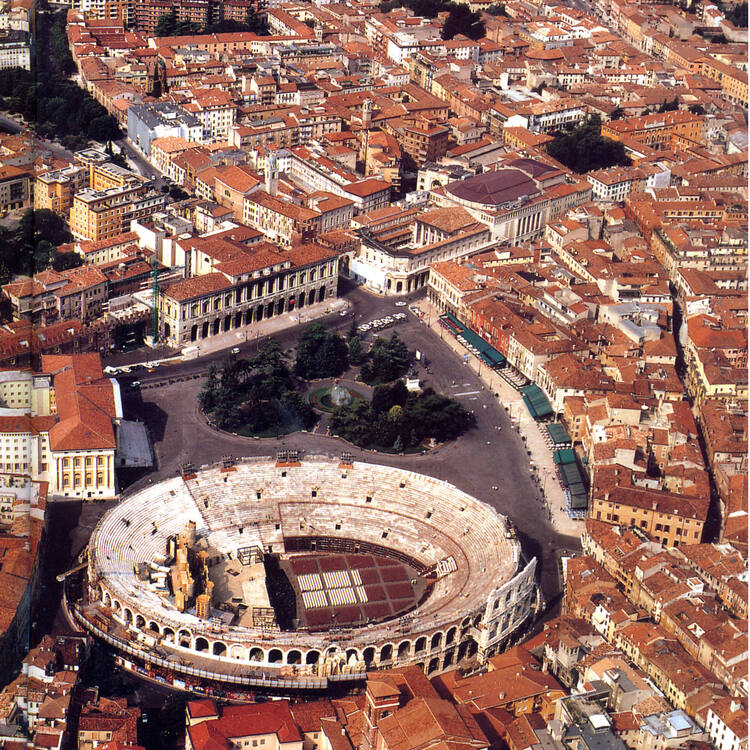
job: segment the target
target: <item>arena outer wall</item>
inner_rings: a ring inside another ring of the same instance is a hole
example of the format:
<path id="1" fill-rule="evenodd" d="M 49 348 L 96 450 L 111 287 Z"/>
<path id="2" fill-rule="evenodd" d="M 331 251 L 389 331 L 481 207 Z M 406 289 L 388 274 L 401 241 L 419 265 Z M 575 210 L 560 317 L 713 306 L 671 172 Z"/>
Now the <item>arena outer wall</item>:
<path id="1" fill-rule="evenodd" d="M 189 688 L 202 684 L 224 685 L 233 690 L 279 690 L 299 693 L 363 679 L 368 670 L 417 664 L 430 676 L 455 667 L 465 658 L 473 656 L 480 662 L 502 650 L 539 604 L 535 575 L 536 560 L 523 564 L 521 549 L 505 517 L 447 482 L 408 471 L 368 463 L 343 463 L 323 457 L 308 457 L 301 463 L 284 464 L 268 459 L 247 459 L 233 466 L 215 466 L 159 483 L 131 495 L 106 514 L 93 533 L 89 544 L 87 596 L 70 607 L 79 624 L 114 650 L 120 666 Z M 230 558 L 241 547 L 255 545 L 265 553 L 285 553 L 285 539 L 308 538 L 313 550 L 320 539 L 328 550 L 386 555 L 416 561 L 425 572 L 441 567 L 425 598 L 405 616 L 376 624 L 332 628 L 324 632 L 261 630 L 197 618 L 195 611 L 180 612 L 169 599 L 158 595 L 136 576 L 135 567 L 163 551 L 170 536 L 179 534 L 190 520 L 196 523 L 198 537 L 205 536 L 213 548 Z"/>

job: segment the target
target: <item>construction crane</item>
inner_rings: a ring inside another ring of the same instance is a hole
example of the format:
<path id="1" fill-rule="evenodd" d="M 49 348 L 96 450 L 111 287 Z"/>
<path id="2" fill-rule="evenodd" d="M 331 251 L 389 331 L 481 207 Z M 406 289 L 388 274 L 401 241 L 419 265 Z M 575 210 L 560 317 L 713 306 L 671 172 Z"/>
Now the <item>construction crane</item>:
<path id="1" fill-rule="evenodd" d="M 159 296 L 158 275 L 159 271 L 158 266 L 158 261 L 154 257 L 152 260 L 152 269 L 151 273 L 152 279 L 152 341 L 154 345 L 160 341 L 159 329 Z"/>

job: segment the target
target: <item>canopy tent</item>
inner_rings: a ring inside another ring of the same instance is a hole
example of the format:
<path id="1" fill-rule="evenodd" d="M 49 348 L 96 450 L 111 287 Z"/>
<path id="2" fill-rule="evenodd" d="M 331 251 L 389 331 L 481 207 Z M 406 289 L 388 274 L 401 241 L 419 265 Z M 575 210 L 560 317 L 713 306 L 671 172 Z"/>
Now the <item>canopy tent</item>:
<path id="1" fill-rule="evenodd" d="M 559 465 L 562 464 L 568 464 L 575 463 L 576 460 L 574 451 L 570 447 L 565 449 L 559 450 L 554 451 L 553 457 L 555 464 Z"/>
<path id="2" fill-rule="evenodd" d="M 576 510 L 586 510 L 588 503 L 586 492 L 580 494 L 578 493 L 575 494 L 571 493 L 570 500 L 570 505 L 571 509 Z"/>
<path id="3" fill-rule="evenodd" d="M 444 322 L 448 328 L 457 334 L 461 334 L 464 330 L 464 326 L 450 313 L 445 313 L 444 315 L 440 316 L 440 320 Z"/>
<path id="4" fill-rule="evenodd" d="M 491 361 L 492 366 L 496 366 L 499 367 L 505 365 L 506 361 L 505 356 L 500 353 L 495 349 L 493 347 L 489 346 L 484 353 Z"/>
<path id="5" fill-rule="evenodd" d="M 552 415 L 553 413 L 551 406 L 547 398 L 539 386 L 535 384 L 531 384 L 521 389 L 523 400 L 533 418 L 538 420 Z"/>
<path id="6" fill-rule="evenodd" d="M 570 446 L 572 442 L 571 437 L 561 423 L 552 423 L 546 425 L 547 432 L 555 447 L 566 447 Z"/>
<path id="7" fill-rule="evenodd" d="M 464 327 L 463 331 L 459 334 L 468 344 L 476 349 L 480 352 L 485 352 L 488 348 L 492 348 L 490 344 L 469 328 Z"/>
<path id="8" fill-rule="evenodd" d="M 579 489 L 585 493 L 585 485 L 579 468 L 576 462 L 558 464 L 558 469 L 560 473 L 563 484 L 568 488 L 571 494 L 575 494 Z"/>

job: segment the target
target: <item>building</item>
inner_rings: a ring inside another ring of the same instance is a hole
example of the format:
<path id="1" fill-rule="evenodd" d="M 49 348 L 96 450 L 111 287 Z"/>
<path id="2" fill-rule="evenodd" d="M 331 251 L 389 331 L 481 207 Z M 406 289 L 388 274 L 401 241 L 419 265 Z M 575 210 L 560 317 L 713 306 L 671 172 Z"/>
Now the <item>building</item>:
<path id="1" fill-rule="evenodd" d="M 195 113 L 191 113 L 171 103 L 158 101 L 148 104 L 133 105 L 128 108 L 128 117 L 127 130 L 130 141 L 142 151 L 146 156 L 150 156 L 151 144 L 156 139 L 169 136 L 182 138 L 189 142 L 195 142 L 202 143 L 204 139 L 204 125 Z"/>
<path id="2" fill-rule="evenodd" d="M 31 70 L 31 47 L 26 33 L 20 33 L 8 32 L 0 36 L 0 70 L 16 68 L 21 68 L 27 70 Z"/>
<path id="3" fill-rule="evenodd" d="M 15 320 L 28 320 L 36 324 L 48 325 L 61 320 L 80 320 L 85 323 L 89 323 L 101 315 L 104 304 L 108 297 L 108 284 L 106 276 L 99 268 L 90 265 L 58 272 L 51 269 L 41 272 L 32 278 L 21 279 L 2 286 L 3 294 L 10 302 Z"/>
<path id="4" fill-rule="evenodd" d="M 253 323 L 334 298 L 337 292 L 339 254 L 318 244 L 302 245 L 283 250 L 267 242 L 247 246 L 227 238 L 220 240 L 195 237 L 177 242 L 187 256 L 205 258 L 211 271 L 175 282 L 161 290 L 159 314 L 163 340 L 176 349 L 216 335 L 248 326 Z"/>
<path id="5" fill-rule="evenodd" d="M 90 240 L 96 242 L 113 238 L 128 231 L 132 220 L 145 218 L 163 209 L 166 204 L 166 198 L 164 194 L 149 190 L 144 184 L 137 183 L 121 187 L 113 187 L 98 190 L 92 187 L 85 188 L 74 196 L 70 214 L 70 230 L 76 240 Z"/>
<path id="6" fill-rule="evenodd" d="M 416 215 L 410 223 L 409 232 L 402 243 L 396 245 L 386 244 L 378 233 L 365 226 L 360 231 L 361 247 L 356 256 L 352 259 L 350 269 L 353 276 L 370 287 L 387 294 L 407 293 L 427 285 L 432 264 L 459 258 L 487 247 L 491 244 L 491 234 L 486 225 L 478 221 L 468 212 L 462 209 L 436 208 Z"/>
<path id="7" fill-rule="evenodd" d="M 715 703 L 709 708 L 706 725 L 706 729 L 714 746 L 719 750 L 741 750 L 747 746 L 748 740 L 748 715 L 746 698 L 732 697 Z"/>
<path id="8" fill-rule="evenodd" d="M 591 186 L 588 182 L 566 183 L 563 172 L 541 161 L 528 158 L 518 158 L 506 163 L 501 167 L 460 181 L 448 183 L 445 187 L 436 187 L 431 190 L 431 199 L 440 207 L 460 206 L 490 228 L 493 240 L 516 243 L 541 237 L 547 222 L 562 215 L 570 208 L 591 199 Z"/>
<path id="9" fill-rule="evenodd" d="M 5 213 L 12 210 L 30 207 L 32 203 L 32 192 L 31 188 L 32 180 L 31 172 L 26 168 L 10 165 L 0 167 L 0 213 Z"/>
<path id="10" fill-rule="evenodd" d="M 127 706 L 127 698 L 101 698 L 89 702 L 82 706 L 78 724 L 78 750 L 93 750 L 108 743 L 114 743 L 119 747 L 137 745 L 138 727 L 141 712 L 139 708 Z"/>
<path id="11" fill-rule="evenodd" d="M 34 210 L 44 209 L 53 211 L 68 219 L 75 194 L 89 186 L 89 169 L 84 166 L 71 165 L 71 166 L 56 170 L 51 170 L 35 176 L 34 181 Z"/>

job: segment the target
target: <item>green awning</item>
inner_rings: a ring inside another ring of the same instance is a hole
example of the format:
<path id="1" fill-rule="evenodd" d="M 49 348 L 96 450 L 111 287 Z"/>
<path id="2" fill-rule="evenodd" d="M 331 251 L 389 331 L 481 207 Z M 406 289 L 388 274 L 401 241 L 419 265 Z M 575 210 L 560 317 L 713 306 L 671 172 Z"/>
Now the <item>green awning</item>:
<path id="1" fill-rule="evenodd" d="M 506 357 L 490 346 L 484 353 L 492 362 L 493 366 L 503 366 L 506 362 Z"/>
<path id="2" fill-rule="evenodd" d="M 570 501 L 570 505 L 571 509 L 576 510 L 586 510 L 588 503 L 586 494 L 571 494 Z"/>
<path id="3" fill-rule="evenodd" d="M 535 384 L 531 384 L 521 389 L 524 401 L 527 405 L 532 416 L 536 419 L 541 419 L 552 415 L 553 411 L 547 398 L 539 386 Z"/>
<path id="4" fill-rule="evenodd" d="M 460 323 L 457 318 L 450 313 L 445 313 L 442 318 L 450 322 L 455 327 L 461 332 L 464 328 L 463 324 Z"/>
<path id="5" fill-rule="evenodd" d="M 462 324 L 451 313 L 446 313 L 439 318 L 444 321 L 449 328 L 458 336 L 462 337 L 468 345 L 476 349 L 485 363 L 492 367 L 503 366 L 506 362 L 506 357 L 499 352 L 488 342 L 471 329 Z"/>
<path id="6" fill-rule="evenodd" d="M 537 420 L 538 416 L 537 413 L 532 403 L 529 398 L 523 394 L 522 399 L 528 410 L 533 419 Z"/>
<path id="7" fill-rule="evenodd" d="M 570 448 L 560 450 L 556 450 L 553 455 L 554 460 L 555 464 L 568 464 L 575 463 L 576 459 L 574 451 Z"/>
<path id="8" fill-rule="evenodd" d="M 481 353 L 486 351 L 487 349 L 492 348 L 490 344 L 469 328 L 464 327 L 463 331 L 458 335 L 464 338 L 464 339 L 468 344 L 476 349 Z"/>
<path id="9" fill-rule="evenodd" d="M 572 443 L 571 437 L 562 424 L 557 423 L 546 424 L 546 429 L 555 446 L 566 446 Z"/>
<path id="10" fill-rule="evenodd" d="M 579 468 L 576 462 L 570 463 L 559 464 L 558 468 L 563 482 L 569 489 L 572 495 L 578 492 L 585 492 L 585 484 Z"/>

